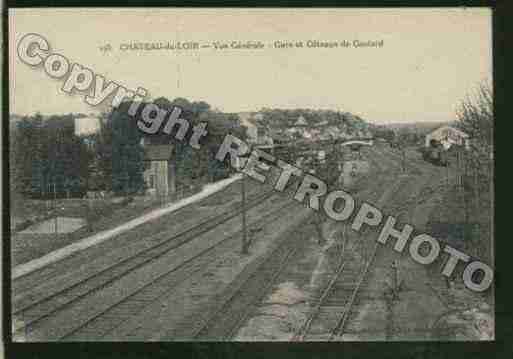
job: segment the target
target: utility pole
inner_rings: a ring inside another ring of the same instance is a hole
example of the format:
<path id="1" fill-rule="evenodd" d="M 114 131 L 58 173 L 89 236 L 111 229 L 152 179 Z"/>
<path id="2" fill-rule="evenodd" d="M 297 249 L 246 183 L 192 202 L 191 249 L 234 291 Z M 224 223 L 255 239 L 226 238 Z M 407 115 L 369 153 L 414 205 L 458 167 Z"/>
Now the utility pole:
<path id="1" fill-rule="evenodd" d="M 469 240 L 469 213 L 467 204 L 466 199 L 466 195 L 463 183 L 464 176 L 463 165 L 463 154 L 462 151 L 464 150 L 458 147 L 456 152 L 457 158 L 457 182 L 458 190 L 460 194 L 461 198 L 461 202 L 463 206 L 464 223 L 462 233 L 463 234 L 462 238 L 465 240 Z M 474 250 L 478 250 L 475 247 Z"/>
<path id="2" fill-rule="evenodd" d="M 449 175 L 450 161 L 447 161 L 446 166 L 445 164 L 446 168 L 446 180 L 447 188 L 449 187 L 450 183 Z"/>
<path id="3" fill-rule="evenodd" d="M 402 170 L 404 174 L 406 172 L 405 161 L 405 151 L 404 146 L 401 146 L 402 156 Z"/>
<path id="4" fill-rule="evenodd" d="M 478 176 L 479 166 L 479 158 L 477 155 L 474 159 L 470 154 L 466 157 L 471 159 L 469 161 L 471 173 L 473 180 L 473 201 L 470 203 L 473 204 L 473 210 L 474 224 L 472 229 L 473 231 L 473 236 L 476 240 L 480 237 L 479 206 L 480 202 L 479 189 L 479 180 Z"/>
<path id="5" fill-rule="evenodd" d="M 94 213 L 93 202 L 93 198 L 88 198 L 88 217 L 87 221 L 88 227 L 89 232 L 93 232 L 93 226 L 92 222 Z"/>
<path id="6" fill-rule="evenodd" d="M 461 192 L 462 188 L 462 164 L 461 151 L 458 147 L 456 152 L 457 160 L 457 182 L 458 188 Z"/>
<path id="7" fill-rule="evenodd" d="M 241 251 L 242 255 L 247 255 L 249 252 L 248 248 L 249 244 L 247 236 L 246 210 L 246 191 L 245 186 L 246 176 L 243 170 L 242 162 L 240 162 L 240 158 L 247 158 L 250 156 L 251 150 L 246 154 L 238 157 L 238 168 L 241 172 L 242 176 L 241 183 L 241 193 L 242 211 L 241 209 L 242 217 L 242 246 Z"/>
<path id="8" fill-rule="evenodd" d="M 43 193 L 44 193 L 44 197 L 43 197 L 45 200 L 47 215 L 51 208 L 50 198 L 51 187 L 48 177 L 47 178 L 47 182 L 45 182 L 45 189 Z"/>
<path id="9" fill-rule="evenodd" d="M 70 198 L 70 183 L 68 179 L 66 177 L 65 181 L 66 195 L 66 196 L 69 201 Z"/>
<path id="10" fill-rule="evenodd" d="M 489 174 L 488 178 L 491 180 L 489 180 L 490 202 L 491 200 L 490 207 L 491 220 L 490 229 L 490 235 L 491 239 L 490 248 L 490 262 L 495 268 L 494 255 L 494 246 L 495 242 L 494 235 L 494 193 L 494 150 L 493 135 L 492 135 L 490 148 L 489 161 L 490 159 L 489 166 Z"/>
<path id="11" fill-rule="evenodd" d="M 56 191 L 56 180 L 54 179 L 53 187 L 54 197 L 54 203 L 55 221 L 55 234 L 57 240 L 58 232 L 58 215 L 57 210 Z"/>
<path id="12" fill-rule="evenodd" d="M 394 299 L 398 299 L 398 295 L 400 283 L 399 272 L 399 264 L 397 260 L 394 260 L 391 265 L 392 271 L 392 281 L 393 295 Z"/>
<path id="13" fill-rule="evenodd" d="M 246 203 L 245 182 L 245 178 L 246 176 L 244 172 L 242 172 L 241 188 L 242 204 L 242 254 L 244 255 L 248 254 L 248 242 L 247 238 L 246 217 Z"/>

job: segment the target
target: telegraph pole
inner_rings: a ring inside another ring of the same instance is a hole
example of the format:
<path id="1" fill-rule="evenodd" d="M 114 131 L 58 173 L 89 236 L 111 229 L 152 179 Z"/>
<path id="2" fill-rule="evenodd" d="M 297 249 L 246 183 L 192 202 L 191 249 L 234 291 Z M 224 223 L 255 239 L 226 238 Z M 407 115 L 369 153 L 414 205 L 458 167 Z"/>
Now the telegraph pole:
<path id="1" fill-rule="evenodd" d="M 238 168 L 241 172 L 242 176 L 241 183 L 241 193 L 242 211 L 241 209 L 242 217 L 242 242 L 241 255 L 247 255 L 249 252 L 248 248 L 249 246 L 247 235 L 246 211 L 246 191 L 245 186 L 246 176 L 243 170 L 243 167 L 240 161 L 240 158 L 246 158 L 250 157 L 251 149 L 247 154 L 239 156 L 238 161 Z"/>
<path id="2" fill-rule="evenodd" d="M 405 151 L 404 146 L 401 146 L 402 156 L 402 169 L 403 173 L 406 172 L 405 161 Z"/>
<path id="3" fill-rule="evenodd" d="M 90 197 L 88 200 L 88 228 L 89 232 L 93 232 L 93 229 L 92 218 L 94 214 L 93 201 L 92 197 L 91 199 Z"/>
<path id="4" fill-rule="evenodd" d="M 246 176 L 244 172 L 242 172 L 241 188 L 242 204 L 242 236 L 243 234 L 242 241 L 242 254 L 244 255 L 248 254 L 248 242 L 247 238 L 246 217 L 246 203 L 245 182 L 245 178 Z"/>
<path id="5" fill-rule="evenodd" d="M 58 165 L 60 158 L 59 154 L 61 153 L 62 147 L 62 133 L 57 129 L 57 142 L 55 148 L 54 156 L 53 179 L 53 196 L 54 202 L 55 224 L 55 236 L 57 240 L 58 234 L 58 224 L 57 197 L 57 193 L 56 189 L 57 179 L 61 175 L 58 175 L 58 170 L 60 166 Z"/>
<path id="6" fill-rule="evenodd" d="M 469 218 L 467 208 L 465 190 L 464 192 L 463 183 L 462 157 L 461 149 L 456 147 L 456 155 L 457 157 L 456 162 L 456 167 L 457 191 L 460 193 L 461 203 L 463 207 L 463 211 L 464 221 L 462 231 L 462 240 L 468 240 L 469 230 L 468 232 Z"/>
<path id="7" fill-rule="evenodd" d="M 492 136 L 490 150 L 489 158 L 490 162 L 489 163 L 489 187 L 491 204 L 490 209 L 491 218 L 490 231 L 490 262 L 495 268 L 494 255 L 494 246 L 495 242 L 494 235 L 494 193 L 494 153 L 493 134 Z M 494 291 L 491 292 L 494 293 Z"/>
<path id="8" fill-rule="evenodd" d="M 54 203 L 55 221 L 55 235 L 57 239 L 58 233 L 58 216 L 57 209 L 56 192 L 56 180 L 54 179 L 53 187 L 54 197 Z"/>
<path id="9" fill-rule="evenodd" d="M 447 188 L 449 187 L 450 183 L 449 174 L 450 162 L 449 159 L 445 165 L 446 167 L 446 180 Z"/>
<path id="10" fill-rule="evenodd" d="M 470 205 L 473 205 L 473 209 L 470 210 L 471 214 L 473 210 L 473 219 L 474 223 L 472 227 L 473 233 L 473 238 L 477 239 L 473 242 L 476 242 L 480 235 L 480 228 L 481 228 L 479 220 L 479 206 L 480 202 L 479 187 L 479 180 L 478 176 L 479 166 L 479 157 L 477 156 L 473 157 L 470 153 L 466 156 L 467 160 L 466 162 L 470 165 L 470 169 L 473 182 L 473 199 L 470 203 Z"/>

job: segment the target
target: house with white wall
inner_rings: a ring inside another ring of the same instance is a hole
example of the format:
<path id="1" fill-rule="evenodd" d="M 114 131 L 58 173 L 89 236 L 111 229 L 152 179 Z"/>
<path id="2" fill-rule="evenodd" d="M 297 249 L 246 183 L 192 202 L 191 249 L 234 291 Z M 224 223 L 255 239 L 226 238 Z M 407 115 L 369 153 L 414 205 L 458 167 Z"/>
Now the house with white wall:
<path id="1" fill-rule="evenodd" d="M 469 135 L 462 131 L 458 129 L 451 126 L 446 125 L 438 128 L 432 132 L 426 135 L 425 140 L 425 147 L 430 147 L 432 140 L 438 141 L 446 150 L 450 148 L 454 144 L 458 145 L 463 146 L 468 150 L 470 145 L 469 140 Z"/>

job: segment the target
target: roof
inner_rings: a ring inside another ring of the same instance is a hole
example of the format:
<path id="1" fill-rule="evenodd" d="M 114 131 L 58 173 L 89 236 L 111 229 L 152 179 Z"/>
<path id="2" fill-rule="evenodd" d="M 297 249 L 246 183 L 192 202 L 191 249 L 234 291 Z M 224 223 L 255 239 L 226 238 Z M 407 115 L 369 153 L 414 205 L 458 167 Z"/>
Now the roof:
<path id="1" fill-rule="evenodd" d="M 467 138 L 470 136 L 464 132 L 456 128 L 449 126 L 446 125 L 438 128 L 427 135 L 427 136 L 432 137 L 436 137 L 441 136 L 439 137 L 444 137 L 448 135 L 448 131 L 454 135 L 459 136 L 463 138 Z"/>
<path id="2" fill-rule="evenodd" d="M 166 161 L 171 159 L 173 150 L 173 145 L 148 145 L 144 147 L 144 160 L 149 161 Z"/>
<path id="3" fill-rule="evenodd" d="M 300 115 L 294 125 L 297 126 L 304 126 L 308 125 L 308 124 L 305 119 L 302 115 Z"/>
<path id="4" fill-rule="evenodd" d="M 462 131 L 453 127 L 449 126 L 442 126 L 429 134 L 425 136 L 426 143 L 426 147 L 429 146 L 431 140 L 435 139 L 441 143 L 446 150 L 450 148 L 454 144 L 460 145 L 464 145 L 468 150 L 468 141 L 469 135 Z"/>

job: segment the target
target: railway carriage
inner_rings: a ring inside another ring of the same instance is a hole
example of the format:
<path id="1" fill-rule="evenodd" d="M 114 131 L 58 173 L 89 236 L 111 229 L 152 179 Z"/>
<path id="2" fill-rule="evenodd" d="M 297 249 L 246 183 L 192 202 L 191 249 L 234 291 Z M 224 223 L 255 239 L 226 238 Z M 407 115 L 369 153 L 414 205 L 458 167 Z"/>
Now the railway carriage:
<path id="1" fill-rule="evenodd" d="M 448 159 L 448 153 L 439 142 L 435 140 L 431 140 L 429 147 L 423 149 L 423 159 L 433 164 L 441 166 L 447 166 L 449 162 Z"/>

